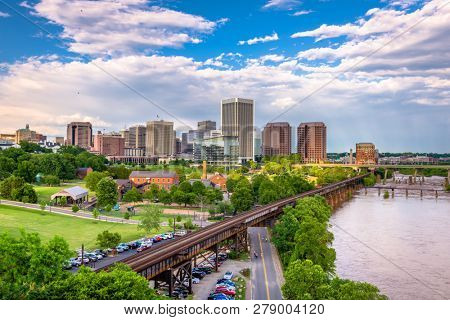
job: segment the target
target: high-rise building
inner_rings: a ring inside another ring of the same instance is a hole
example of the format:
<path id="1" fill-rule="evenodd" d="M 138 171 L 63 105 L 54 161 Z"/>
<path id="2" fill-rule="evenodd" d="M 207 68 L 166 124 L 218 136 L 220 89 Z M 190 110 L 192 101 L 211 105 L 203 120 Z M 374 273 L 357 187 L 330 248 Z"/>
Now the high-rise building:
<path id="1" fill-rule="evenodd" d="M 99 131 L 98 134 L 94 136 L 94 144 L 93 151 L 106 156 L 125 156 L 124 148 L 125 150 L 125 138 L 122 137 L 121 134 L 103 134 Z"/>
<path id="2" fill-rule="evenodd" d="M 316 163 L 325 162 L 327 153 L 326 144 L 327 139 L 326 134 L 326 125 L 322 122 L 311 122 L 309 123 L 302 123 L 298 126 L 297 131 L 297 151 L 301 156 L 303 161 L 309 163 Z"/>
<path id="3" fill-rule="evenodd" d="M 373 143 L 357 143 L 356 146 L 356 164 L 359 165 L 373 165 L 377 163 L 377 152 Z"/>
<path id="4" fill-rule="evenodd" d="M 256 127 L 254 129 L 254 154 L 255 160 L 260 160 L 262 155 L 262 133 L 260 129 Z"/>
<path id="5" fill-rule="evenodd" d="M 151 121 L 147 122 L 146 143 L 146 156 L 170 156 L 174 154 L 174 137 L 173 122 L 168 122 L 162 120 L 158 121 Z"/>
<path id="6" fill-rule="evenodd" d="M 239 144 L 239 158 L 240 162 L 245 162 L 254 158 L 254 139 L 253 135 L 254 127 L 254 101 L 250 99 L 233 98 L 231 99 L 225 99 L 221 101 L 221 120 L 222 132 L 224 137 L 236 137 Z"/>
<path id="7" fill-rule="evenodd" d="M 175 154 L 181 154 L 181 139 L 178 137 L 177 136 L 175 143 Z"/>
<path id="8" fill-rule="evenodd" d="M 198 128 L 196 128 L 200 131 L 205 131 L 216 130 L 216 122 L 214 121 L 208 120 L 204 120 L 206 121 L 202 121 L 198 122 Z"/>
<path id="9" fill-rule="evenodd" d="M 207 163 L 215 165 L 232 166 L 238 164 L 239 156 L 239 145 L 237 137 L 227 137 L 214 135 L 214 136 L 207 137 L 202 141 L 201 150 L 201 159 L 207 161 Z"/>
<path id="10" fill-rule="evenodd" d="M 181 153 L 186 154 L 192 154 L 193 152 L 193 145 L 189 140 L 189 134 L 188 132 L 184 132 L 183 134 L 182 132 L 181 145 Z"/>
<path id="11" fill-rule="evenodd" d="M 55 142 L 56 144 L 61 146 L 64 145 L 64 137 L 55 137 Z"/>
<path id="12" fill-rule="evenodd" d="M 146 146 L 146 137 L 147 127 L 142 125 L 136 125 L 138 126 L 133 126 L 129 128 L 129 140 L 130 148 L 145 148 Z"/>
<path id="13" fill-rule="evenodd" d="M 273 123 L 267 123 L 263 131 L 262 137 L 263 139 L 263 147 L 262 145 L 263 156 L 289 155 L 291 154 L 291 126 L 286 122 L 277 122 Z"/>
<path id="14" fill-rule="evenodd" d="M 89 149 L 92 145 L 92 126 L 90 122 L 72 122 L 67 125 L 67 145 L 73 145 L 78 146 L 82 148 Z"/>
<path id="15" fill-rule="evenodd" d="M 124 140 L 125 148 L 130 148 L 130 133 L 128 129 L 123 129 L 121 130 L 120 131 L 121 137 L 125 139 Z"/>
<path id="16" fill-rule="evenodd" d="M 29 124 L 26 124 L 25 128 L 20 129 L 16 130 L 15 139 L 15 143 L 18 144 L 22 141 L 32 142 L 35 143 L 39 142 L 38 138 L 36 131 L 30 130 Z"/>

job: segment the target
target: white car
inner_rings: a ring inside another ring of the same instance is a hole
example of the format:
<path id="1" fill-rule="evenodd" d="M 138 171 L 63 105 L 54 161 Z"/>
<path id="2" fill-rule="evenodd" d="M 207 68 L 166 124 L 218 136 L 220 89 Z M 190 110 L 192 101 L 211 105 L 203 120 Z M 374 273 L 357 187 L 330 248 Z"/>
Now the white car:
<path id="1" fill-rule="evenodd" d="M 187 234 L 186 230 L 178 230 L 180 231 L 176 231 L 174 235 L 177 236 L 183 236 Z"/>
<path id="2" fill-rule="evenodd" d="M 98 260 L 102 260 L 103 258 L 103 256 L 101 255 L 96 255 L 97 259 Z"/>
<path id="3" fill-rule="evenodd" d="M 230 280 L 233 278 L 233 272 L 229 271 L 228 271 L 224 274 L 223 279 Z"/>

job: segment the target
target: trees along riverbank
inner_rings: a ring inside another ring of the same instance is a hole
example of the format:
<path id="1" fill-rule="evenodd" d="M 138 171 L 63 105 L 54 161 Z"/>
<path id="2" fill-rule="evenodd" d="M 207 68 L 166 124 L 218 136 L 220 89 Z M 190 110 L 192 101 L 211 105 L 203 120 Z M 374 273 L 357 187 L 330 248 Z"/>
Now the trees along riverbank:
<path id="1" fill-rule="evenodd" d="M 336 255 L 335 251 L 331 246 L 334 236 L 328 229 L 332 210 L 323 197 L 316 196 L 300 199 L 295 207 L 286 207 L 273 231 L 273 241 L 280 254 L 281 261 L 285 271 L 285 283 L 282 288 L 283 296 L 290 300 L 309 300 L 320 299 L 343 300 L 379 300 L 388 298 L 381 294 L 376 286 L 363 282 L 358 282 L 339 278 L 335 272 L 335 265 Z"/>

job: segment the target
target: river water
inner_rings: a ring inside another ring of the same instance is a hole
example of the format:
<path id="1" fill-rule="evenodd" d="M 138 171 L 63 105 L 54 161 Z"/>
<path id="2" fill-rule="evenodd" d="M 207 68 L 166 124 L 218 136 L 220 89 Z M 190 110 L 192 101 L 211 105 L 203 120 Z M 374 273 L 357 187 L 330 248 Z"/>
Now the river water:
<path id="1" fill-rule="evenodd" d="M 356 194 L 353 199 L 343 204 L 341 208 L 337 209 L 330 220 L 335 238 L 333 245 L 337 254 L 336 269 L 339 277 L 360 281 L 366 281 L 376 285 L 391 299 L 450 299 L 450 196 L 446 195 L 435 199 L 433 194 L 426 195 L 421 199 L 419 194 L 411 194 L 406 198 L 405 193 L 397 193 L 394 198 L 383 199 L 383 191 L 379 197 L 378 192 L 373 189 L 366 194 L 363 189 Z"/>

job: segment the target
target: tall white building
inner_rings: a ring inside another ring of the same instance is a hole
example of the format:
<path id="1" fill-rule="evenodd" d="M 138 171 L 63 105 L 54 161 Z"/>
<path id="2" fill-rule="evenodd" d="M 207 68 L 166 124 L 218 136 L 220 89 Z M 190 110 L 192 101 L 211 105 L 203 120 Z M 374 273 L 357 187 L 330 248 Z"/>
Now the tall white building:
<path id="1" fill-rule="evenodd" d="M 233 98 L 229 99 L 225 99 L 221 101 L 221 126 L 223 137 L 236 137 L 239 144 L 239 161 L 244 162 L 255 159 L 254 158 L 254 101 L 255 100 L 239 98 Z"/>
<path id="2" fill-rule="evenodd" d="M 146 156 L 170 156 L 174 154 L 174 137 L 173 122 L 168 122 L 162 120 L 158 121 L 151 121 L 147 122 L 146 143 Z"/>

